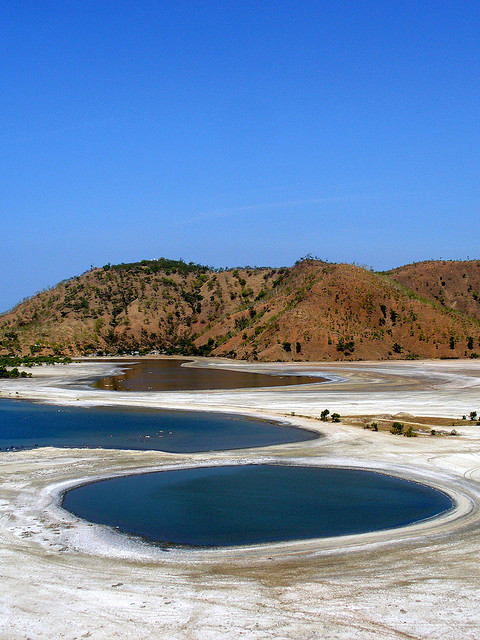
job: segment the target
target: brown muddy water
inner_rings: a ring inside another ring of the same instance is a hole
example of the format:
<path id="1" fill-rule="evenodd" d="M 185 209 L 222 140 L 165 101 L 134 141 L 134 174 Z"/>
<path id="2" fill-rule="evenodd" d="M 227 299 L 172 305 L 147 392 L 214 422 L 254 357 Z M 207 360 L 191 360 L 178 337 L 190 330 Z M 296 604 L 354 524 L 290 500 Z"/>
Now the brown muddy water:
<path id="1" fill-rule="evenodd" d="M 278 375 L 221 369 L 181 366 L 192 360 L 153 359 L 121 364 L 124 371 L 115 376 L 109 376 L 97 381 L 92 385 L 97 389 L 117 391 L 172 391 L 230 389 L 268 387 L 318 383 L 324 382 L 325 378 L 310 376 Z"/>

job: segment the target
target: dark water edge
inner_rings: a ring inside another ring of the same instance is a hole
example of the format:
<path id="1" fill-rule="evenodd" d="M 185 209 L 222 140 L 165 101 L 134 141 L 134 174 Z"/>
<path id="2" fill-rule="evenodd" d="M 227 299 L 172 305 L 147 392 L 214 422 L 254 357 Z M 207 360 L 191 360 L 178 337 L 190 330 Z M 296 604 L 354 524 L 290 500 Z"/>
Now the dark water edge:
<path id="1" fill-rule="evenodd" d="M 315 432 L 270 421 L 228 414 L 195 411 L 155 410 L 120 407 L 87 408 L 37 404 L 25 401 L 0 399 L 0 451 L 49 446 L 60 447 L 148 450 L 159 450 L 174 453 L 188 453 L 258 447 L 311 440 L 320 437 Z"/>
<path id="2" fill-rule="evenodd" d="M 212 390 L 271 387 L 318 383 L 325 382 L 326 378 L 311 376 L 297 376 L 290 374 L 282 375 L 229 370 L 218 368 L 181 366 L 193 360 L 153 359 L 127 363 L 123 363 L 124 371 L 114 376 L 108 376 L 94 382 L 92 386 L 98 389 L 116 391 L 167 391 Z M 117 363 L 122 366 L 121 362 Z"/>
<path id="3" fill-rule="evenodd" d="M 441 491 L 419 483 L 371 471 L 354 469 L 257 464 L 205 467 L 132 475 L 93 482 L 67 491 L 64 496 L 62 506 L 75 515 L 88 521 L 113 527 L 129 535 L 163 546 L 215 547 L 234 546 L 357 534 L 400 527 L 437 516 L 453 507 L 453 500 Z"/>

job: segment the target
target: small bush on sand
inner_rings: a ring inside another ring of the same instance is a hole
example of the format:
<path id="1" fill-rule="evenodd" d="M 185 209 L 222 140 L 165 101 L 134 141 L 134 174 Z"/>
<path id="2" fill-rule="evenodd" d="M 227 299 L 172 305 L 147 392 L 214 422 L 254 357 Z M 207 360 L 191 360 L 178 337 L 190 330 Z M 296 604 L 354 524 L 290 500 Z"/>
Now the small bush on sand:
<path id="1" fill-rule="evenodd" d="M 402 433 L 404 428 L 404 424 L 399 422 L 393 422 L 390 432 L 395 435 L 398 435 Z"/>

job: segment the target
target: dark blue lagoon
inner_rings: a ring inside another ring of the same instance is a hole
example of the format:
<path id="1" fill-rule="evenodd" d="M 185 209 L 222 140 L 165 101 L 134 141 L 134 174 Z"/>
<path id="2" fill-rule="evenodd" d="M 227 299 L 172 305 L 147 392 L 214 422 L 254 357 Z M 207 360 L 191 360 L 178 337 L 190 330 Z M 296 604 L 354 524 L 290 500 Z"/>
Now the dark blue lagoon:
<path id="1" fill-rule="evenodd" d="M 43 405 L 4 399 L 0 401 L 0 450 L 37 447 L 38 446 L 74 447 L 98 447 L 112 449 L 158 450 L 179 453 L 202 451 L 236 449 L 310 440 L 319 436 L 309 431 L 262 420 L 224 414 L 189 411 L 148 410 L 120 408 L 86 408 Z"/>
<path id="2" fill-rule="evenodd" d="M 162 544 L 217 547 L 345 535 L 399 527 L 435 516 L 452 508 L 452 500 L 442 492 L 424 485 L 376 472 L 338 468 L 251 464 L 246 465 L 207 467 L 133 475 L 94 482 L 68 491 L 64 497 L 64 508 L 89 521 L 118 528 L 123 532 Z"/>

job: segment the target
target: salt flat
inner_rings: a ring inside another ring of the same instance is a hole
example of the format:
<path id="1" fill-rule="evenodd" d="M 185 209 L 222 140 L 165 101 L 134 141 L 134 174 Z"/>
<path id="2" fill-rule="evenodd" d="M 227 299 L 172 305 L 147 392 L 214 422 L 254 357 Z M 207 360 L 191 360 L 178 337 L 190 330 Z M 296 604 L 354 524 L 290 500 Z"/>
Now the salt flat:
<path id="1" fill-rule="evenodd" d="M 208 360 L 199 365 L 246 368 L 257 371 L 315 373 L 335 380 L 327 384 L 236 391 L 121 393 L 82 388 L 77 381 L 113 371 L 111 362 L 35 368 L 33 379 L 0 381 L 0 397 L 30 398 L 47 402 L 87 405 L 122 405 L 226 411 L 288 419 L 291 423 L 322 431 L 326 438 L 259 449 L 180 455 L 160 452 L 46 449 L 0 454 L 0 638 L 7 640 L 59 638 L 157 638 L 162 639 L 259 638 L 327 638 L 358 639 L 417 638 L 476 639 L 480 632 L 480 515 L 480 428 L 469 422 L 458 428 L 460 436 L 406 438 L 316 420 L 324 407 L 345 416 L 399 414 L 458 418 L 480 408 L 480 363 L 471 360 L 412 362 L 288 364 L 225 363 Z M 384 470 L 429 483 L 453 494 L 457 509 L 434 520 L 391 531 L 354 536 L 215 551 L 161 550 L 78 520 L 57 507 L 59 492 L 85 479 L 180 466 L 278 460 L 294 463 L 347 465 Z"/>

